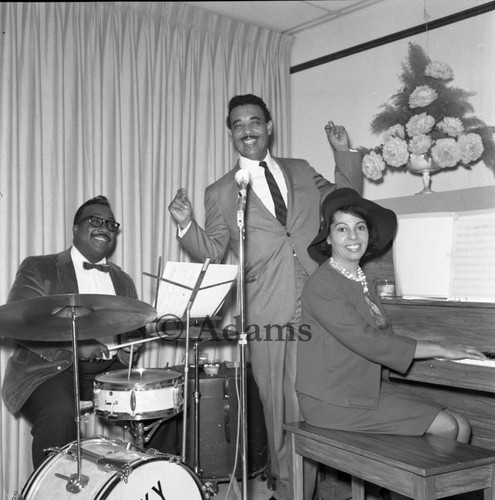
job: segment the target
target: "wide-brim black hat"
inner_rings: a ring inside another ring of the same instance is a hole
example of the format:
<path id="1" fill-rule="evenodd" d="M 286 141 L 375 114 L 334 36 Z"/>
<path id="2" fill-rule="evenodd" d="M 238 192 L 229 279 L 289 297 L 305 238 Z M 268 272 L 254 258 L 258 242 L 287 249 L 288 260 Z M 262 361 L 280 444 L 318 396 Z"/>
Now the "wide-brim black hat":
<path id="1" fill-rule="evenodd" d="M 326 240 L 330 229 L 330 221 L 334 213 L 343 207 L 351 205 L 361 207 L 366 210 L 370 217 L 375 228 L 375 245 L 371 254 L 368 251 L 367 258 L 379 255 L 394 238 L 397 227 L 397 218 L 395 213 L 391 210 L 383 207 L 374 202 L 361 197 L 355 190 L 348 188 L 341 188 L 335 190 L 327 196 L 323 202 L 321 210 L 322 220 L 319 232 L 308 248 L 309 255 L 316 261 L 321 263 L 328 259 L 328 255 L 322 254 L 322 243 Z"/>

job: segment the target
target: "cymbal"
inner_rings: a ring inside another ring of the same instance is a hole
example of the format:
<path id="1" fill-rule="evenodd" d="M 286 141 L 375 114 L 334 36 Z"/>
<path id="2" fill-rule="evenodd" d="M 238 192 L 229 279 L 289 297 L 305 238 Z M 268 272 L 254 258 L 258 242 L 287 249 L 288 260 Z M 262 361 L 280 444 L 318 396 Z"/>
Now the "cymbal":
<path id="1" fill-rule="evenodd" d="M 9 337 L 20 340 L 33 340 L 53 342 L 70 341 L 72 337 L 72 322 L 74 313 L 77 336 L 78 340 L 90 339 L 123 333 L 132 331 L 145 325 L 156 318 L 156 311 L 151 305 L 133 298 L 119 296 L 99 294 L 63 294 L 38 297 L 16 301 L 0 306 L 0 336 Z"/>

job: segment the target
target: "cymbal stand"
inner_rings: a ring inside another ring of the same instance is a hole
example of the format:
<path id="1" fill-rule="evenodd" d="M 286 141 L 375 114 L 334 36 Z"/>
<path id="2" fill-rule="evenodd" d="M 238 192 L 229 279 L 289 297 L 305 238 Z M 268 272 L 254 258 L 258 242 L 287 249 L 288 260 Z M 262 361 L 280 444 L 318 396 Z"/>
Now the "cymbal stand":
<path id="1" fill-rule="evenodd" d="M 89 477 L 81 474 L 81 433 L 80 424 L 81 420 L 80 405 L 79 374 L 77 349 L 76 310 L 75 306 L 70 306 L 71 324 L 72 338 L 73 358 L 74 385 L 75 405 L 76 438 L 77 440 L 76 452 L 77 470 L 77 474 L 71 474 L 68 480 L 66 487 L 67 491 L 74 493 L 78 493 L 82 491 L 88 483 Z"/>
<path id="2" fill-rule="evenodd" d="M 240 422 L 242 433 L 241 447 L 242 469 L 242 500 L 247 500 L 248 463 L 247 456 L 248 451 L 247 446 L 247 412 L 246 403 L 247 399 L 246 394 L 247 381 L 245 352 L 247 343 L 244 287 L 244 254 L 245 224 L 244 215 L 245 203 L 239 203 L 237 211 L 237 222 L 239 233 L 239 268 L 237 284 L 237 294 L 239 307 L 240 325 L 239 339 L 240 355 L 240 404 L 241 412 Z"/>

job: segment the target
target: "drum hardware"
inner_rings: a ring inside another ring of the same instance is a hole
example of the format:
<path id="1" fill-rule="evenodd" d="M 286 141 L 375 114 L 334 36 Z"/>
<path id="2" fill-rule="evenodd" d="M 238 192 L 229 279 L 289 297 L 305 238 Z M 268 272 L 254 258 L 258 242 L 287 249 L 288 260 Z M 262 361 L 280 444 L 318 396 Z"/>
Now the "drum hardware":
<path id="1" fill-rule="evenodd" d="M 117 477 L 127 483 L 130 473 L 133 471 L 128 462 L 123 463 L 121 459 L 114 459 L 112 453 L 108 455 L 102 455 L 83 448 L 81 448 L 81 453 L 82 457 L 92 461 L 96 464 L 98 470 L 105 471 L 117 471 Z M 73 445 L 68 448 L 66 452 L 68 455 L 72 455 L 74 447 Z M 123 448 L 128 451 L 131 449 L 127 446 L 123 446 Z M 120 442 L 115 442 L 118 446 L 122 446 Z"/>
<path id="2" fill-rule="evenodd" d="M 190 468 L 182 462 L 182 458 L 157 452 L 147 453 L 130 450 L 120 441 L 100 437 L 82 440 L 80 444 L 76 442 L 66 445 L 60 452 L 49 457 L 29 479 L 21 493 L 14 496 L 15 500 L 35 500 L 55 497 L 59 500 L 70 500 L 74 498 L 71 492 L 60 490 L 53 482 L 53 477 L 67 479 L 74 462 L 73 453 L 76 448 L 80 449 L 85 468 L 91 480 L 86 487 L 83 497 L 95 500 L 120 500 L 124 498 L 165 498 L 169 500 L 209 500 L 212 496 L 209 488 L 203 484 Z"/>
<path id="3" fill-rule="evenodd" d="M 128 425 L 124 425 L 124 429 L 129 432 L 131 438 L 137 447 L 140 451 L 145 452 L 145 443 L 149 442 L 149 441 L 156 430 L 161 423 L 168 419 L 162 419 L 155 422 L 148 426 L 144 426 L 143 422 L 138 422 L 136 425 L 133 421 Z M 150 430 L 151 428 L 151 432 L 147 435 L 144 434 Z"/>
<path id="4" fill-rule="evenodd" d="M 66 486 L 67 491 L 74 493 L 78 493 L 84 490 L 87 485 L 89 481 L 89 477 L 84 475 L 77 476 L 76 474 L 72 474 L 68 477 L 64 475 L 60 474 L 55 474 L 56 477 L 66 480 L 67 483 Z"/>
<path id="5" fill-rule="evenodd" d="M 81 418 L 85 418 L 86 421 L 88 419 L 88 415 L 93 412 L 94 408 L 94 406 L 93 401 L 86 401 L 82 400 L 81 402 L 80 400 L 80 408 Z"/>
<path id="6" fill-rule="evenodd" d="M 105 335 L 117 334 L 142 327 L 156 317 L 156 311 L 146 303 L 127 297 L 91 294 L 64 294 L 31 298 L 10 303 L 0 307 L 0 335 L 20 340 L 38 340 L 59 342 L 67 339 L 67 330 L 71 333 L 74 380 L 76 438 L 76 472 L 67 476 L 66 490 L 71 493 L 79 493 L 87 487 L 90 477 L 82 474 L 81 439 L 81 420 L 77 340 L 96 338 L 101 331 Z"/>
<path id="7" fill-rule="evenodd" d="M 156 421 L 149 425 L 145 426 L 143 422 L 137 422 L 131 421 L 129 425 L 124 425 L 124 429 L 130 434 L 134 444 L 141 452 L 146 452 L 145 444 L 149 442 L 160 425 L 164 422 L 170 418 L 176 414 L 174 414 Z"/>
<path id="8" fill-rule="evenodd" d="M 193 469 L 201 478 L 200 469 L 200 460 L 199 456 L 200 446 L 200 401 L 199 378 L 199 342 L 196 338 L 193 343 L 194 355 L 194 407 L 194 454 Z M 183 452 L 184 458 L 186 453 L 184 446 Z M 184 429 L 186 424 L 186 419 L 184 422 Z"/>
<path id="9" fill-rule="evenodd" d="M 77 315 L 75 306 L 71 306 L 68 310 L 70 311 L 73 355 L 74 388 L 75 400 L 75 416 L 77 444 L 79 444 L 81 440 L 80 424 L 81 420 L 79 382 L 78 360 L 77 351 L 77 327 L 76 325 Z M 77 464 L 76 473 L 71 474 L 67 479 L 66 490 L 72 493 L 79 493 L 86 487 L 89 481 L 89 476 L 81 474 L 81 450 L 79 445 L 76 451 L 76 460 Z M 64 311 L 64 309 L 60 308 L 57 313 Z"/>

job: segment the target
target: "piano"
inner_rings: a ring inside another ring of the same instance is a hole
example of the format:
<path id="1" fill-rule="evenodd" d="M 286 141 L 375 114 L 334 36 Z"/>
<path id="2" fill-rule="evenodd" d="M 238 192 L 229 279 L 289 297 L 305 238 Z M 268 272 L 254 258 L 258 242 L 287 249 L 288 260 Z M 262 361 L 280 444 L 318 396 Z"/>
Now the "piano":
<path id="1" fill-rule="evenodd" d="M 406 385 L 412 390 L 445 404 L 463 414 L 470 420 L 473 430 L 471 444 L 495 450 L 495 358 L 484 361 L 464 360 L 460 362 L 438 359 L 428 359 L 413 362 L 408 372 L 404 376 L 391 371 L 391 380 Z M 411 300 L 399 298 L 383 298 L 382 302 L 396 334 L 421 340 L 446 341 L 474 346 L 484 352 L 495 353 L 495 303 L 462 302 L 438 300 Z"/>

